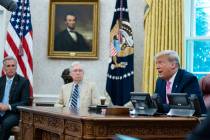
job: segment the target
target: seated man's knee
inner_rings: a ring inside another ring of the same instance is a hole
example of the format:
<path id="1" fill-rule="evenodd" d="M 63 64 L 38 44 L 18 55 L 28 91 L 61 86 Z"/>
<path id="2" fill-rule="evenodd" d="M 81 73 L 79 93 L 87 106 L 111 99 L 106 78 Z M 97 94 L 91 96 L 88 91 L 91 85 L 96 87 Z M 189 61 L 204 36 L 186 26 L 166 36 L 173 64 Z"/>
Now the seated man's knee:
<path id="1" fill-rule="evenodd" d="M 9 130 L 14 126 L 18 125 L 19 123 L 19 119 L 15 118 L 13 119 L 4 119 L 1 123 L 1 129 L 4 130 Z"/>

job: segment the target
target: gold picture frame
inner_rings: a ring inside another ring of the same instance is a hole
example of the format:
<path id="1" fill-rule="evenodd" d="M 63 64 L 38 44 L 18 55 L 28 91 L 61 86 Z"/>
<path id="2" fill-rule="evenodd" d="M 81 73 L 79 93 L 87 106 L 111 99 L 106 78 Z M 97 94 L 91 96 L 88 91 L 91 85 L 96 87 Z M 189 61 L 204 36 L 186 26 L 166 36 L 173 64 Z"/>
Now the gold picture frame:
<path id="1" fill-rule="evenodd" d="M 73 58 L 80 59 L 98 59 L 98 24 L 99 20 L 98 16 L 99 10 L 99 0 L 50 0 L 49 17 L 49 28 L 48 51 L 48 58 L 70 58 L 75 59 Z M 75 23 L 72 26 L 72 21 Z M 72 17 L 76 17 L 73 20 Z"/>

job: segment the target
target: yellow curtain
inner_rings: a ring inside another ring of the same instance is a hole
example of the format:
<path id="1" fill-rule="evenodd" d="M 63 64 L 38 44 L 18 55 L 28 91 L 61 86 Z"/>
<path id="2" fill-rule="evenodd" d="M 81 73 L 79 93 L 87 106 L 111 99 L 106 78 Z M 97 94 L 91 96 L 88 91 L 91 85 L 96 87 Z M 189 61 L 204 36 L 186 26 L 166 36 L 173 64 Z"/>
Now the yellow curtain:
<path id="1" fill-rule="evenodd" d="M 183 50 L 183 0 L 146 0 L 148 7 L 146 11 L 145 12 L 144 23 L 145 29 L 144 48 L 144 52 L 143 75 L 142 81 L 143 85 L 143 91 L 151 93 L 155 92 L 154 91 L 155 85 L 157 77 L 157 73 L 155 68 L 155 64 L 154 57 L 157 53 L 163 50 L 173 50 L 177 51 L 180 57 L 180 62 L 182 66 L 183 62 L 183 59 L 184 61 L 183 54 L 184 54 Z"/>

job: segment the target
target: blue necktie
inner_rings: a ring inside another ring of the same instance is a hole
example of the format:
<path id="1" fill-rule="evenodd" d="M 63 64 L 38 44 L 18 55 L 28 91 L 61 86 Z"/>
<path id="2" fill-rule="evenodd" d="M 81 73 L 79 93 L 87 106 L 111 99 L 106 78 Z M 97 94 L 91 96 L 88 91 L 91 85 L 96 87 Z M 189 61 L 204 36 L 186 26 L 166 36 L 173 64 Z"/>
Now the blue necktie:
<path id="1" fill-rule="evenodd" d="M 4 92 L 4 95 L 2 101 L 3 104 L 9 104 L 9 96 L 12 83 L 12 80 L 7 80 Z M 3 116 L 5 112 L 0 112 L 0 115 Z"/>
<path id="2" fill-rule="evenodd" d="M 70 105 L 71 109 L 76 110 L 74 111 L 78 111 L 78 105 L 79 91 L 78 85 L 77 83 L 74 87 L 74 88 L 71 99 L 71 104 Z"/>

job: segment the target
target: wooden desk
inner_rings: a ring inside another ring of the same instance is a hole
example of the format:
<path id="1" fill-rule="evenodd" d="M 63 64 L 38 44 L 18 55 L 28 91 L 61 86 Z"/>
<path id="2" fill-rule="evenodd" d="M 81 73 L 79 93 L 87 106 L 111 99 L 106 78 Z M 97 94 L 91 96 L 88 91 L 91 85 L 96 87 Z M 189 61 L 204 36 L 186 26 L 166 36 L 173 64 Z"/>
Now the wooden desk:
<path id="1" fill-rule="evenodd" d="M 21 114 L 21 134 L 22 140 L 68 140 L 91 139 L 110 139 L 116 134 L 123 134 L 141 138 L 147 140 L 180 140 L 185 138 L 186 134 L 190 132 L 199 122 L 197 118 L 171 117 L 124 117 L 108 116 L 93 114 L 84 111 L 77 114 L 66 109 L 50 107 L 19 107 Z"/>

